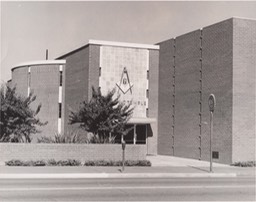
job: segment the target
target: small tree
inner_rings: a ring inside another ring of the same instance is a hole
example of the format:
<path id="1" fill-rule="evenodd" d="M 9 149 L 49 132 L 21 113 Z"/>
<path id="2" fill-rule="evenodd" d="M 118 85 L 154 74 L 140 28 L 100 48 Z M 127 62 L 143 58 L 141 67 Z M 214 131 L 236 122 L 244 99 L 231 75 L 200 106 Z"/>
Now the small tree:
<path id="1" fill-rule="evenodd" d="M 35 117 L 39 112 L 41 107 L 41 104 L 37 106 L 36 110 L 30 109 L 30 104 L 37 98 L 31 92 L 27 98 L 21 96 L 16 93 L 16 87 L 12 87 L 7 84 L 2 84 L 0 92 L 1 100 L 0 107 L 1 105 L 0 129 L 0 142 L 31 142 L 31 134 L 41 132 L 35 126 L 42 126 L 47 124 L 47 122 L 43 123 L 39 119 Z"/>
<path id="2" fill-rule="evenodd" d="M 97 144 L 98 143 L 105 143 L 110 141 L 108 141 L 112 134 L 122 135 L 127 133 L 127 131 L 131 129 L 125 127 L 133 112 L 133 108 L 131 108 L 131 104 L 125 104 L 119 101 L 119 95 L 117 98 L 113 98 L 114 94 L 115 94 L 115 90 L 110 91 L 106 96 L 102 96 L 100 89 L 96 90 L 92 86 L 92 99 L 88 102 L 85 101 L 81 103 L 79 110 L 76 112 L 71 111 L 70 120 L 70 124 L 77 124 L 86 131 L 93 134 L 98 140 Z"/>

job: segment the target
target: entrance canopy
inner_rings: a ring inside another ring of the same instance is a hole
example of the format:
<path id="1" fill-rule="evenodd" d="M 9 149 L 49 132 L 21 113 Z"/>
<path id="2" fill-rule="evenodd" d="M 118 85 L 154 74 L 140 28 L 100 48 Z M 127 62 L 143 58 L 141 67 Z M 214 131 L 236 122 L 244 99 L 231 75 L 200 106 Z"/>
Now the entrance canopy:
<path id="1" fill-rule="evenodd" d="M 155 123 L 156 122 L 156 118 L 131 118 L 128 122 L 128 124 L 146 124 Z"/>

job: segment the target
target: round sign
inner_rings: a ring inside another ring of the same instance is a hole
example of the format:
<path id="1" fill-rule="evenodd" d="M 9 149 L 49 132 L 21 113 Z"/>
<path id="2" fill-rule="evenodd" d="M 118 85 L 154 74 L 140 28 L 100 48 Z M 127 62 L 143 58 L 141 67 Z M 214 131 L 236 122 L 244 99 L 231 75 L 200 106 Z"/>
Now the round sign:
<path id="1" fill-rule="evenodd" d="M 209 107 L 209 109 L 212 113 L 213 112 L 216 105 L 216 100 L 214 94 L 211 94 L 209 97 L 208 103 Z"/>

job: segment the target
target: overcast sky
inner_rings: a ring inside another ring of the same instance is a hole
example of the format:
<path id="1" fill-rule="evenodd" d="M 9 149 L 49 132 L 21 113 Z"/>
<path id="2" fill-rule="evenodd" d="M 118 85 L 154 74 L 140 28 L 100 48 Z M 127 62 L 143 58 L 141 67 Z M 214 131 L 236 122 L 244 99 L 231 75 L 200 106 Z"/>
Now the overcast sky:
<path id="1" fill-rule="evenodd" d="M 1 82 L 11 79 L 11 68 L 15 65 L 23 62 L 37 60 L 44 60 L 46 49 L 49 49 L 49 59 L 53 59 L 81 46 L 86 45 L 89 39 L 116 41 L 138 43 L 154 44 L 209 25 L 229 18 L 233 16 L 237 16 L 256 19 L 256 2 L 170 2 L 136 2 L 132 1 L 128 2 L 46 2 L 1 2 Z"/>

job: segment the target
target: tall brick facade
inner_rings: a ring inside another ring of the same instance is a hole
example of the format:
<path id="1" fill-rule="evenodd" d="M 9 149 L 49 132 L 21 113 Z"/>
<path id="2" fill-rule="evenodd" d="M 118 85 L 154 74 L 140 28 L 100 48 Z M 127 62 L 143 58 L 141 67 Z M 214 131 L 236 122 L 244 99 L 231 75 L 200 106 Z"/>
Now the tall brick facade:
<path id="1" fill-rule="evenodd" d="M 186 34 L 176 38 L 175 43 L 175 87 L 175 110 L 174 117 L 175 121 L 174 128 L 174 156 L 186 156 L 192 158 L 200 158 L 200 153 L 199 149 L 200 145 L 200 131 L 199 126 L 200 122 L 199 118 L 200 84 L 200 30 Z"/>
<path id="2" fill-rule="evenodd" d="M 174 86 L 175 77 L 174 53 L 175 49 L 174 45 L 175 41 L 174 39 L 170 39 L 170 40 L 159 43 L 160 47 L 159 58 L 159 85 L 158 96 L 159 94 L 158 101 L 159 108 L 158 121 L 158 153 L 166 155 L 174 155 L 174 126 L 175 96 L 175 84 Z"/>
<path id="3" fill-rule="evenodd" d="M 244 161 L 248 160 L 255 159 L 256 148 L 255 145 L 255 133 L 256 119 L 255 109 L 256 103 L 255 99 L 256 95 L 255 96 L 256 88 L 255 90 L 256 74 L 256 21 L 254 20 L 233 19 L 233 27 L 234 25 L 233 34 L 233 98 L 232 135 L 233 133 L 232 140 L 233 144 L 232 151 L 232 161 L 234 162 L 243 159 Z"/>
<path id="4" fill-rule="evenodd" d="M 219 152 L 219 159 L 214 159 L 217 161 L 231 163 L 232 139 L 232 57 L 233 59 L 232 50 L 232 19 L 206 27 L 202 31 L 202 82 L 203 86 L 202 91 L 202 159 L 209 159 L 209 141 L 210 133 L 209 135 L 210 117 L 208 103 L 208 98 L 211 93 L 215 95 L 217 102 L 216 110 L 214 112 L 214 122 L 213 151 Z"/>
<path id="5" fill-rule="evenodd" d="M 63 116 L 64 122 L 64 131 L 67 133 L 72 133 L 76 128 L 73 127 L 68 124 L 70 111 L 72 110 L 74 111 L 78 109 L 79 105 L 83 100 L 87 100 L 88 99 L 88 95 L 89 65 L 89 48 L 90 47 L 86 46 L 71 52 L 65 55 L 58 59 L 65 59 L 66 61 L 66 66 L 64 76 L 65 80 L 64 89 L 65 96 L 63 106 L 64 104 L 64 112 Z"/>
<path id="6" fill-rule="evenodd" d="M 255 86 L 256 36 L 255 32 L 256 26 L 256 21 L 252 20 L 232 18 L 224 21 L 184 35 L 160 43 L 159 90 L 159 123 L 164 125 L 159 128 L 158 149 L 159 154 L 166 154 L 183 157 L 207 160 L 210 158 L 209 146 L 210 128 L 210 116 L 208 104 L 208 99 L 211 92 L 216 96 L 217 104 L 214 114 L 214 128 L 212 148 L 213 152 L 218 153 L 218 157 L 213 161 L 224 163 L 231 163 L 236 161 L 251 160 L 255 160 Z M 173 73 L 169 72 L 173 65 L 174 73 Z M 174 128 L 174 132 L 170 129 L 170 125 Z M 170 73 L 169 78 L 165 73 Z M 174 114 L 170 114 L 174 108 Z M 171 103 L 176 103 L 172 106 L 171 107 Z"/>
<path id="7" fill-rule="evenodd" d="M 47 125 L 38 128 L 43 132 L 38 136 L 52 136 L 58 133 L 58 124 L 59 108 L 58 104 L 59 90 L 59 65 L 38 65 L 31 67 L 30 73 L 31 77 L 30 86 L 30 90 L 37 96 L 36 101 L 32 103 L 32 107 L 36 108 L 37 105 L 41 103 L 42 105 L 40 112 L 40 119 L 43 121 L 48 121 Z M 34 142 L 36 140 L 37 136 L 33 135 Z"/>
<path id="8" fill-rule="evenodd" d="M 65 93 L 64 104 L 64 133 L 68 133 L 75 130 L 80 130 L 77 125 L 72 126 L 68 123 L 71 110 L 78 110 L 80 103 L 85 100 L 89 101 L 92 93 L 92 85 L 96 88 L 101 87 L 102 93 L 106 93 L 114 88 L 117 88 L 116 83 L 119 83 L 121 78 L 124 67 L 128 69 L 131 81 L 134 85 L 132 95 L 133 99 L 130 99 L 129 93 L 121 94 L 121 100 L 129 100 L 136 104 L 134 112 L 133 118 L 146 118 L 146 102 L 145 105 L 145 109 L 142 109 L 142 99 L 148 99 L 148 117 L 157 120 L 158 112 L 158 67 L 159 55 L 158 46 L 150 45 L 121 43 L 117 42 L 95 41 L 93 40 L 87 45 L 64 55 L 57 59 L 66 59 L 64 95 Z M 131 124 L 142 125 L 146 125 L 149 136 L 143 135 L 147 140 L 147 152 L 150 154 L 157 154 L 157 121 L 152 123 L 144 122 L 146 123 L 141 122 L 137 123 L 132 122 Z M 148 98 L 147 97 L 146 85 L 140 85 L 142 80 L 146 82 L 147 79 L 149 87 Z M 136 71 L 144 77 L 143 79 L 138 75 L 133 73 Z M 147 76 L 147 69 L 149 72 L 149 79 Z M 137 117 L 137 115 L 142 115 L 142 117 Z M 81 129 L 78 133 L 82 133 Z M 133 137 L 131 137 L 131 141 L 133 141 Z M 139 60 L 135 58 L 140 58 Z M 140 90 L 146 88 L 142 91 Z"/>

